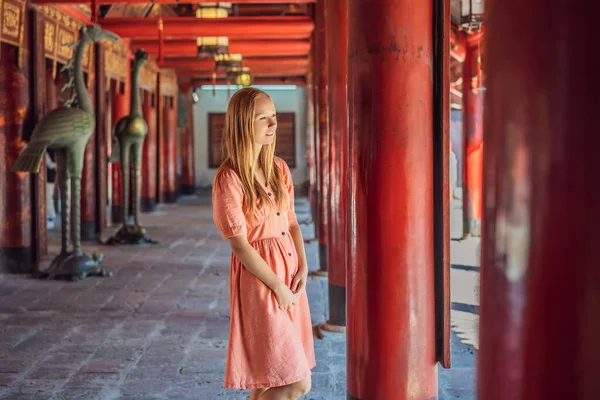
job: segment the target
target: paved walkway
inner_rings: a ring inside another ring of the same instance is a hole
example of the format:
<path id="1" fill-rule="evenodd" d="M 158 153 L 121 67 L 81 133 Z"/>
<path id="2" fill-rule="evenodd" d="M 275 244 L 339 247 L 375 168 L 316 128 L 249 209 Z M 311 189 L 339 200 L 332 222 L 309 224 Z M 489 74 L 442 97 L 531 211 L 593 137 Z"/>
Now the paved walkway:
<path id="1" fill-rule="evenodd" d="M 139 247 L 102 246 L 87 242 L 85 251 L 101 250 L 105 255 L 103 266 L 115 272 L 111 278 L 93 278 L 80 282 L 42 281 L 20 276 L 0 276 L 0 398 L 29 400 L 94 399 L 247 399 L 247 393 L 222 389 L 228 326 L 228 272 L 230 249 L 213 225 L 209 199 L 183 198 L 177 205 L 161 205 L 158 212 L 142 215 L 142 222 L 158 244 Z M 323 340 L 315 340 L 318 366 L 313 370 L 313 389 L 306 399 L 346 399 L 345 376 L 346 353 L 345 334 L 327 334 Z M 453 335 L 454 369 L 440 371 L 440 399 L 473 398 L 474 348 Z M 314 324 L 326 321 L 327 281 L 321 278 L 310 278 L 307 287 Z M 310 265 L 318 266 L 318 250 L 315 242 L 306 246 Z M 301 221 L 309 216 L 306 200 L 299 199 L 298 216 Z M 50 254 L 58 252 L 58 232 L 52 232 Z M 304 226 L 306 237 L 312 237 L 311 226 Z"/>

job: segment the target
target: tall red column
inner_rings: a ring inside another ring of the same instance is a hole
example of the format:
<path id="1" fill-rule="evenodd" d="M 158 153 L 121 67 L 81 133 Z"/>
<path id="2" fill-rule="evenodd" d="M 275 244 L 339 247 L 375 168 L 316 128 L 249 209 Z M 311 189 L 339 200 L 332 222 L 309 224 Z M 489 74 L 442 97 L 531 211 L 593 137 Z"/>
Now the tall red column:
<path id="1" fill-rule="evenodd" d="M 600 317 L 600 253 L 597 248 L 600 238 L 600 187 L 597 183 L 600 116 L 597 97 L 600 90 L 600 54 L 594 50 L 600 38 L 597 23 L 597 4 L 583 0 L 574 0 L 565 8 L 563 2 L 555 0 L 508 0 L 494 3 L 486 18 L 486 61 L 487 83 L 485 128 L 486 152 L 484 162 L 484 221 L 482 241 L 480 347 L 478 365 L 478 398 L 489 400 L 502 399 L 573 399 L 590 400 L 600 398 Z"/>
<path id="2" fill-rule="evenodd" d="M 144 90 L 144 102 L 142 108 L 144 118 L 147 124 L 148 130 L 144 141 L 142 159 L 142 168 L 141 173 L 143 178 L 141 184 L 141 210 L 144 212 L 151 212 L 157 210 L 157 201 L 156 197 L 157 185 L 157 140 L 158 136 L 157 129 L 157 123 L 156 104 L 153 104 L 152 99 L 153 96 L 148 92 Z"/>
<path id="3" fill-rule="evenodd" d="M 483 150 L 483 107 L 484 93 L 481 89 L 483 75 L 481 67 L 482 55 L 482 35 L 478 34 L 467 39 L 467 45 L 463 71 L 463 103 L 464 107 L 463 120 L 463 236 L 471 235 L 476 236 L 481 236 L 482 192 Z"/>
<path id="4" fill-rule="evenodd" d="M 176 145 L 177 123 L 176 117 L 177 117 L 175 101 L 172 96 L 164 96 L 163 120 L 163 132 L 162 151 L 164 163 L 161 174 L 162 183 L 161 188 L 163 201 L 166 203 L 172 203 L 176 201 L 178 196 L 176 184 L 176 174 L 177 156 Z"/>
<path id="5" fill-rule="evenodd" d="M 348 210 L 349 248 L 349 264 L 347 294 L 347 387 L 349 399 L 414 400 L 431 399 L 437 397 L 437 379 L 434 302 L 433 127 L 433 2 L 420 0 L 383 0 L 375 1 L 348 0 L 348 77 L 350 164 L 348 169 L 350 205 Z"/>
<path id="6" fill-rule="evenodd" d="M 329 187 L 327 203 L 330 211 L 328 225 L 328 263 L 329 297 L 329 322 L 323 326 L 326 329 L 333 324 L 339 332 L 346 324 L 346 257 L 347 253 L 346 244 L 346 196 L 347 186 L 346 182 L 347 108 L 347 59 L 348 55 L 347 0 L 327 1 L 326 23 L 329 28 L 327 34 L 328 74 L 328 99 L 330 144 L 329 149 Z"/>
<path id="7" fill-rule="evenodd" d="M 181 194 L 192 195 L 196 193 L 195 174 L 195 165 L 194 130 L 194 123 L 193 125 L 194 110 L 196 106 L 192 100 L 192 95 L 194 89 L 189 82 L 185 82 L 185 86 L 182 85 L 181 89 L 184 99 L 182 100 L 185 106 L 184 111 L 183 126 L 180 126 L 181 132 Z"/>
<path id="8" fill-rule="evenodd" d="M 111 219 L 113 223 L 123 223 L 122 218 L 122 180 L 121 176 L 122 172 L 122 167 L 120 163 L 112 163 L 112 189 L 111 212 Z M 128 95 L 125 93 L 121 93 L 118 87 L 111 87 L 112 103 L 112 119 L 113 127 L 121 117 L 129 115 L 130 100 Z"/>
<path id="9" fill-rule="evenodd" d="M 31 182 L 30 175 L 26 173 L 13 173 L 10 169 L 26 144 L 21 135 L 23 120 L 28 104 L 28 85 L 26 77 L 17 70 L 17 49 L 5 43 L 0 43 L 0 72 L 0 98 L 6 99 L 0 102 L 0 164 L 0 271 L 11 273 L 28 273 L 33 272 L 35 266 L 33 254 L 32 233 Z"/>
<path id="10" fill-rule="evenodd" d="M 309 68 L 306 79 L 306 113 L 307 121 L 306 156 L 309 181 L 308 194 L 313 222 L 316 222 L 315 213 L 317 210 L 317 203 L 316 199 L 317 193 L 316 147 L 315 142 L 316 135 L 315 122 L 315 107 L 314 84 L 315 78 L 314 39 L 311 38 L 311 49 L 309 55 Z M 315 224 L 315 239 L 316 237 L 316 226 Z"/>
<path id="11" fill-rule="evenodd" d="M 96 170 L 96 131 L 95 129 L 86 146 L 82 171 L 81 188 L 81 240 L 94 240 L 96 237 L 96 193 L 97 189 Z M 95 76 L 92 74 L 87 74 L 87 81 L 88 91 L 92 106 L 96 111 L 95 96 Z"/>
<path id="12" fill-rule="evenodd" d="M 327 71 L 328 58 L 327 57 L 326 0 L 320 0 L 316 3 L 315 12 L 315 40 L 316 72 L 317 102 L 318 134 L 316 139 L 317 153 L 317 193 L 318 199 L 317 203 L 318 211 L 317 228 L 318 232 L 320 268 L 316 275 L 327 275 L 328 267 L 327 263 L 328 259 L 327 252 L 328 239 L 329 179 L 329 128 L 328 124 Z"/>

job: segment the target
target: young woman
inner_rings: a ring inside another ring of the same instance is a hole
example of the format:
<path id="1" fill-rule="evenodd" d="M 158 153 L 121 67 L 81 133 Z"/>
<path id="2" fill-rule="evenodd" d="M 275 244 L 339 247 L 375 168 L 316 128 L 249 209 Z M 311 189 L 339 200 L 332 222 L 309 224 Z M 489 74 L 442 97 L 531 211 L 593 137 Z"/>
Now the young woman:
<path id="1" fill-rule="evenodd" d="M 230 333 L 224 387 L 251 390 L 250 399 L 296 399 L 309 391 L 311 386 L 311 370 L 315 365 L 311 318 L 305 288 L 308 272 L 302 235 L 294 212 L 294 191 L 291 173 L 286 163 L 274 155 L 277 122 L 275 108 L 269 94 L 253 88 L 238 90 L 231 98 L 227 111 L 223 139 L 226 158 L 216 174 L 213 187 L 213 218 L 223 237 L 229 240 L 232 251 L 230 271 Z"/>

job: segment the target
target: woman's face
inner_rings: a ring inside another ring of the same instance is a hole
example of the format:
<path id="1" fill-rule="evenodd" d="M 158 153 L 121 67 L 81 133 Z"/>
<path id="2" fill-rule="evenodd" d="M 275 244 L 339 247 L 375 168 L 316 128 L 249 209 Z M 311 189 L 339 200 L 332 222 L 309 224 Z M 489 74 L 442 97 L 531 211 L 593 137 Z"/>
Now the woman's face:
<path id="1" fill-rule="evenodd" d="M 265 145 L 271 144 L 274 140 L 277 127 L 276 112 L 275 107 L 271 99 L 263 95 L 256 99 L 255 109 L 254 132 L 254 140 L 256 144 Z"/>

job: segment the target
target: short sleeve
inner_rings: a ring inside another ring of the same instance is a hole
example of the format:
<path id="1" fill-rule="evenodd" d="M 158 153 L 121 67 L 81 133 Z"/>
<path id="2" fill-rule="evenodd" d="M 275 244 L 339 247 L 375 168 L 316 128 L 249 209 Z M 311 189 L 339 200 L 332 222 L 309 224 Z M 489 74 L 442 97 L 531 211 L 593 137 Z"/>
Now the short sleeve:
<path id="1" fill-rule="evenodd" d="M 287 192 L 288 208 L 287 217 L 290 224 L 294 223 L 298 220 L 295 213 L 294 200 L 294 186 L 291 172 L 287 164 L 283 159 L 277 158 L 278 163 L 283 173 L 283 181 L 285 188 Z"/>
<path id="2" fill-rule="evenodd" d="M 213 219 L 223 238 L 228 239 L 235 236 L 247 234 L 247 229 L 245 216 L 243 210 L 243 191 L 241 183 L 233 171 L 227 170 L 219 172 L 215 178 L 213 185 L 212 199 L 213 209 Z"/>

